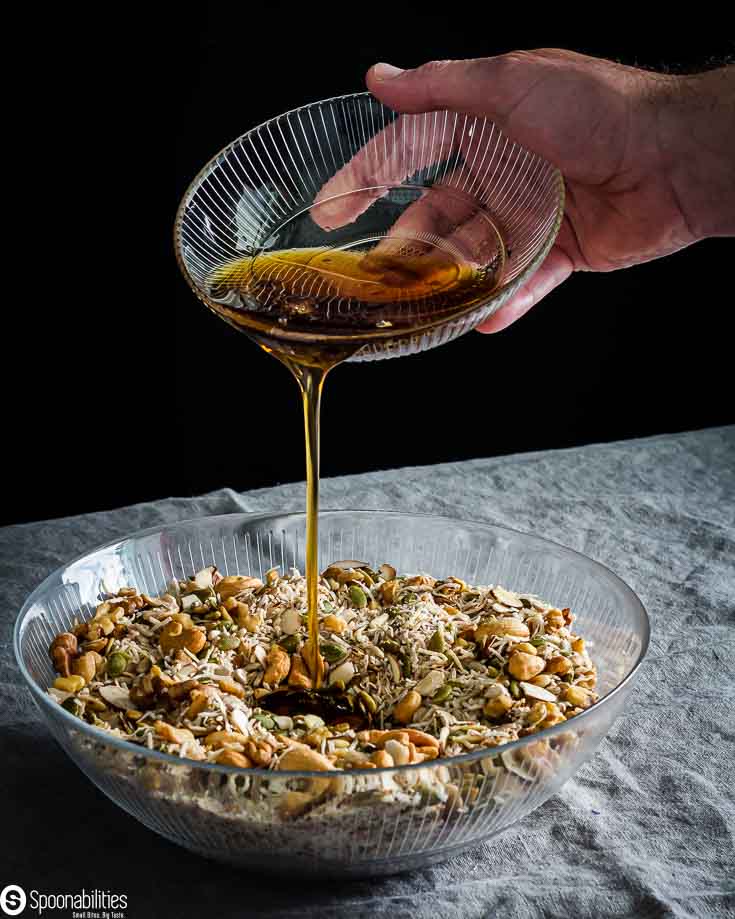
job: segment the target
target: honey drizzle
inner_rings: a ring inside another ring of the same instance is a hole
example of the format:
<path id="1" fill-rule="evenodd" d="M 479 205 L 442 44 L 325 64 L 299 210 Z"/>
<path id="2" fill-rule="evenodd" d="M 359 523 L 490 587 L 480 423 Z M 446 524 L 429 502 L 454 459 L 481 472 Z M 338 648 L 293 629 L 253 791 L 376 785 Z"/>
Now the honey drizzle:
<path id="1" fill-rule="evenodd" d="M 370 254 L 312 249 L 271 251 L 224 265 L 213 273 L 207 305 L 225 320 L 250 336 L 268 353 L 279 359 L 290 370 L 300 387 L 303 405 L 306 454 L 307 519 L 305 572 L 307 584 L 308 638 L 302 654 L 316 690 L 322 686 L 326 666 L 319 650 L 318 567 L 318 526 L 321 393 L 328 371 L 369 344 L 373 350 L 390 347 L 396 342 L 460 316 L 494 290 L 502 273 L 503 257 L 493 268 L 478 270 L 465 264 L 453 265 L 444 252 Z"/>

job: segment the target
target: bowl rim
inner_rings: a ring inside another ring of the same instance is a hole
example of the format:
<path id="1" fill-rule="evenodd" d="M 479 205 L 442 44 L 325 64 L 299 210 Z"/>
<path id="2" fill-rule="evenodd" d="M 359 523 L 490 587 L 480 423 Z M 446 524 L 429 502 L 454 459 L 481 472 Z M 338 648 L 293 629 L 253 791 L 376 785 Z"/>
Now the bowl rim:
<path id="1" fill-rule="evenodd" d="M 250 128 L 226 144 L 207 160 L 187 185 L 176 210 L 173 226 L 174 253 L 180 272 L 196 297 L 211 309 L 205 294 L 191 275 L 183 259 L 182 230 L 185 211 L 192 196 L 220 158 L 226 156 L 230 150 L 253 134 L 283 118 L 315 107 L 352 99 L 371 99 L 397 115 L 402 115 L 383 103 L 368 91 L 361 91 L 337 95 L 306 103 L 273 116 Z M 527 266 L 506 287 L 502 283 L 493 290 L 486 305 L 499 299 L 498 308 L 523 286 L 541 265 L 549 253 L 558 235 L 565 213 L 566 190 L 563 176 L 559 168 L 545 158 L 535 153 L 515 140 L 486 116 L 474 116 L 495 125 L 500 133 L 525 152 L 535 156 L 550 168 L 555 194 L 554 206 L 555 212 L 554 219 L 545 237 Z M 390 339 L 395 333 L 392 329 L 387 329 L 378 335 L 374 329 L 373 335 L 374 339 Z M 456 315 L 455 320 L 463 318 L 479 307 L 476 303 Z M 424 333 L 432 328 L 430 323 L 426 328 L 421 328 L 415 331 Z M 293 340 L 301 340 L 299 336 L 305 333 L 296 333 Z"/>
<path id="2" fill-rule="evenodd" d="M 92 742 L 103 742 L 121 751 L 175 766 L 235 775 L 253 775 L 272 778 L 287 778 L 323 776 L 323 772 L 312 770 L 274 770 L 257 767 L 247 769 L 194 760 L 150 749 L 119 738 L 83 721 L 66 710 L 35 682 L 27 668 L 21 652 L 21 632 L 27 617 L 37 600 L 66 569 L 99 552 L 127 541 L 157 534 L 165 530 L 188 527 L 238 518 L 244 523 L 262 522 L 271 519 L 306 519 L 305 512 L 237 512 L 189 518 L 145 528 L 108 541 L 82 553 L 53 570 L 28 596 L 17 615 L 13 630 L 13 652 L 20 672 L 44 719 L 61 717 L 70 729 L 80 731 Z M 470 526 L 485 530 L 506 532 L 582 560 L 624 590 L 636 610 L 641 631 L 641 648 L 635 661 L 621 681 L 591 706 L 573 718 L 573 725 L 584 724 L 636 680 L 647 653 L 651 635 L 650 619 L 643 603 L 627 582 L 605 565 L 576 550 L 550 539 L 503 525 L 463 518 L 377 509 L 326 509 L 320 510 L 320 520 L 326 516 L 417 518 L 452 525 Z M 550 739 L 570 730 L 570 721 L 559 724 L 494 747 L 486 747 L 461 755 L 440 757 L 431 761 L 400 766 L 344 770 L 355 775 L 372 775 L 463 764 L 513 751 L 536 741 Z"/>

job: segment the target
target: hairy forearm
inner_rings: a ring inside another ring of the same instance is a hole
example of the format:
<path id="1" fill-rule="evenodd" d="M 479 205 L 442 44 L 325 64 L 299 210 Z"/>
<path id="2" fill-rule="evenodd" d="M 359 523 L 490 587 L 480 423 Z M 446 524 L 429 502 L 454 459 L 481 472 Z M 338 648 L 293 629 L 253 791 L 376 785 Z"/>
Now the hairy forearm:
<path id="1" fill-rule="evenodd" d="M 695 75 L 669 78 L 662 82 L 657 123 L 657 141 L 663 168 L 689 228 L 694 238 L 735 235 L 735 65 Z"/>

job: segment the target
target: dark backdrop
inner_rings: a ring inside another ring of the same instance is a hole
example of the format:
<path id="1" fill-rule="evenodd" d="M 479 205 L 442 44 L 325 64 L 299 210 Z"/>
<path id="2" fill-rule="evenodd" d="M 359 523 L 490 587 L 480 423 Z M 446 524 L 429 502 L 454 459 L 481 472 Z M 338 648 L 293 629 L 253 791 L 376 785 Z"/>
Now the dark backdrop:
<path id="1" fill-rule="evenodd" d="M 365 69 L 378 59 L 409 67 L 432 58 L 481 56 L 519 48 L 558 46 L 655 68 L 694 69 L 732 53 L 727 27 L 703 17 L 667 19 L 665 28 L 583 22 L 557 8 L 545 18 L 513 5 L 442 5 L 440 13 L 405 4 L 198 4 L 190 12 L 171 8 L 154 24 L 152 11 L 73 22 L 67 12 L 36 27 L 42 87 L 24 88 L 33 105 L 19 104 L 32 142 L 24 154 L 34 176 L 22 191 L 37 201 L 19 238 L 31 257 L 19 272 L 19 309 L 10 325 L 2 369 L 6 395 L 6 497 L 1 510 L 5 522 L 84 512 L 172 494 L 194 494 L 226 485 L 242 490 L 303 478 L 302 432 L 295 385 L 282 367 L 199 305 L 179 275 L 172 253 L 171 225 L 178 200 L 201 165 L 228 141 L 268 117 L 311 100 L 362 89 Z M 732 422 L 732 241 L 713 239 L 667 259 L 613 274 L 575 276 L 514 327 L 494 337 L 472 334 L 433 352 L 400 360 L 338 368 L 330 379 L 324 400 L 323 474 L 330 475 L 626 438 Z M 352 419 L 367 412 L 377 419 L 373 429 L 356 439 Z"/>

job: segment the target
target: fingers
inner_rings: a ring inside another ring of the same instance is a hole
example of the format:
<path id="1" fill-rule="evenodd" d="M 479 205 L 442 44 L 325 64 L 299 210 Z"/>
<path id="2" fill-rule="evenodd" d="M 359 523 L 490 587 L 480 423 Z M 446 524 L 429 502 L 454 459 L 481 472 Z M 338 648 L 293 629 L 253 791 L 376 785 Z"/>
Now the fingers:
<path id="1" fill-rule="evenodd" d="M 434 61 L 412 70 L 403 71 L 385 64 L 376 64 L 367 74 L 367 85 L 371 92 L 386 105 L 402 113 L 448 110 L 489 118 L 514 140 L 558 166 L 570 177 L 597 182 L 607 180 L 621 164 L 630 119 L 630 70 L 618 65 L 566 51 L 543 50 L 530 52 L 516 52 L 489 58 L 453 61 Z"/>
<path id="2" fill-rule="evenodd" d="M 545 260 L 530 280 L 505 304 L 487 320 L 476 329 L 483 333 L 494 333 L 505 329 L 520 318 L 545 296 L 567 279 L 573 270 L 572 262 L 561 248 L 554 246 Z"/>
<path id="3" fill-rule="evenodd" d="M 400 116 L 367 141 L 343 167 L 321 187 L 310 210 L 311 217 L 321 228 L 328 231 L 352 223 L 377 200 L 385 195 L 391 186 L 401 185 L 409 176 L 433 166 L 437 173 L 459 142 L 455 130 L 447 130 L 442 118 L 433 114 Z"/>
<path id="4" fill-rule="evenodd" d="M 467 194 L 458 194 L 463 173 L 455 170 L 447 176 L 446 183 L 425 190 L 397 219 L 384 239 L 365 256 L 365 264 L 368 268 L 372 260 L 404 251 L 407 243 L 413 255 L 431 251 L 436 243 L 443 249 L 451 251 L 467 266 L 482 267 L 492 264 L 501 265 L 503 256 L 502 242 L 496 228 L 484 210 Z"/>
<path id="5" fill-rule="evenodd" d="M 460 153 L 466 171 L 482 176 L 482 164 L 495 158 L 499 136 L 496 128 L 484 120 L 487 115 L 502 128 L 510 119 L 503 114 L 517 109 L 517 104 L 528 97 L 527 120 L 520 119 L 514 139 L 522 143 L 530 137 L 542 143 L 537 133 L 547 130 L 549 111 L 546 90 L 540 99 L 535 88 L 544 82 L 546 74 L 558 66 L 558 61 L 530 54 L 518 54 L 492 58 L 465 61 L 432 62 L 412 71 L 400 71 L 389 67 L 391 77 L 379 80 L 387 65 L 377 65 L 368 73 L 368 86 L 381 101 L 403 113 L 372 138 L 366 137 L 363 145 L 345 165 L 320 189 L 310 210 L 311 217 L 322 229 L 331 230 L 354 221 L 387 192 L 387 186 L 402 184 L 408 177 L 426 170 L 426 177 L 434 183 L 444 181 L 450 157 Z M 569 104 L 575 110 L 576 101 L 572 99 Z"/>
<path id="6" fill-rule="evenodd" d="M 310 211 L 312 219 L 326 231 L 352 223 L 378 199 L 387 195 L 391 187 L 401 186 L 409 176 L 420 174 L 420 184 L 429 183 L 436 189 L 443 185 L 467 196 L 464 209 L 476 213 L 477 207 L 470 202 L 482 203 L 488 175 L 503 177 L 509 168 L 508 157 L 496 131 L 485 120 L 478 125 L 473 117 L 435 112 L 400 116 L 363 146 L 348 163 L 326 182 L 317 195 Z M 395 224 L 399 228 L 421 223 L 420 212 L 446 205 L 447 217 L 458 207 L 446 195 L 440 196 L 435 193 L 427 199 L 423 196 L 409 206 Z M 466 215 L 454 215 L 456 225 L 467 219 Z M 440 232 L 436 224 L 433 232 Z"/>
<path id="7" fill-rule="evenodd" d="M 510 54 L 487 58 L 451 61 L 432 61 L 412 70 L 401 70 L 390 65 L 378 64 L 369 70 L 366 79 L 369 90 L 385 104 L 398 111 L 406 113 L 440 110 L 450 110 L 492 119 L 502 127 L 505 120 L 541 82 L 559 69 L 557 61 L 528 53 L 518 52 Z"/>

